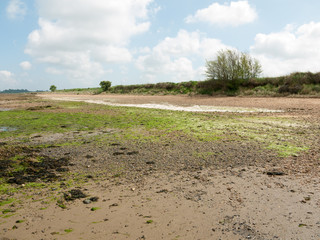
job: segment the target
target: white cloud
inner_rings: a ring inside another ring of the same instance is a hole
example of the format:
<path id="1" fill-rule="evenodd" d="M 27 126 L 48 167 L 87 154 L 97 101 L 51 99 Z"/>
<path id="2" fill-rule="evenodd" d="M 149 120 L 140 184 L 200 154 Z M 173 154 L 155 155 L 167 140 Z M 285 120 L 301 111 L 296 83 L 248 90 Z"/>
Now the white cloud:
<path id="1" fill-rule="evenodd" d="M 19 0 L 10 0 L 10 1 L 6 9 L 6 11 L 8 18 L 13 19 L 19 18 L 23 18 L 26 14 L 27 10 L 25 3 Z"/>
<path id="2" fill-rule="evenodd" d="M 106 72 L 104 68 L 107 63 L 123 63 L 132 61 L 132 55 L 127 48 L 132 36 L 146 32 L 150 26 L 148 19 L 148 5 L 154 0 L 110 0 L 106 1 L 102 0 L 93 0 L 89 1 L 85 0 L 65 0 L 37 0 L 37 4 L 39 11 L 39 29 L 35 30 L 29 34 L 27 46 L 25 52 L 34 57 L 39 61 L 49 65 L 48 72 L 53 73 L 66 73 L 69 77 L 82 79 L 93 80 L 98 78 Z"/>
<path id="3" fill-rule="evenodd" d="M 20 63 L 20 67 L 24 70 L 30 70 L 32 68 L 32 64 L 31 63 L 27 61 L 24 61 Z"/>
<path id="4" fill-rule="evenodd" d="M 8 79 L 12 77 L 14 75 L 12 73 L 8 71 L 3 70 L 1 71 L 0 72 L 1 79 L 5 79 L 4 78 Z"/>
<path id="5" fill-rule="evenodd" d="M 109 63 L 115 62 L 119 63 L 124 62 L 130 62 L 132 58 L 132 56 L 128 49 L 121 47 L 117 47 L 109 45 L 110 46 L 103 46 L 97 47 L 93 53 L 93 57 L 99 61 L 106 62 L 111 62 Z"/>
<path id="6" fill-rule="evenodd" d="M 257 18 L 257 14 L 254 8 L 253 9 L 247 1 L 240 1 L 236 2 L 231 2 L 230 5 L 220 5 L 219 3 L 215 3 L 211 4 L 208 8 L 198 10 L 195 15 L 191 15 L 186 18 L 186 23 L 201 22 L 207 22 L 211 24 L 223 25 L 223 26 L 227 25 L 236 26 L 252 22 Z"/>
<path id="7" fill-rule="evenodd" d="M 193 66 L 193 61 L 200 58 L 200 62 L 204 62 L 205 59 L 210 59 L 215 57 L 218 50 L 229 47 L 222 43 L 217 39 L 208 38 L 198 32 L 189 32 L 185 30 L 180 30 L 175 38 L 168 37 L 163 40 L 145 55 L 138 57 L 136 64 L 139 69 L 143 71 L 144 77 L 151 81 L 172 81 L 177 82 L 202 79 L 203 77 L 203 66 L 199 67 Z"/>
<path id="8" fill-rule="evenodd" d="M 14 78 L 14 74 L 10 72 L 5 70 L 1 70 L 0 73 L 0 88 L 2 89 L 6 89 L 14 87 L 17 85 L 17 81 Z"/>
<path id="9" fill-rule="evenodd" d="M 319 61 L 320 63 L 320 23 L 311 22 L 295 28 L 291 25 L 286 26 L 284 30 L 280 32 L 267 34 L 256 34 L 255 43 L 251 48 L 251 53 L 260 60 L 264 70 L 264 75 L 273 76 L 282 75 L 298 71 L 311 71 L 316 72 L 320 71 Z"/>

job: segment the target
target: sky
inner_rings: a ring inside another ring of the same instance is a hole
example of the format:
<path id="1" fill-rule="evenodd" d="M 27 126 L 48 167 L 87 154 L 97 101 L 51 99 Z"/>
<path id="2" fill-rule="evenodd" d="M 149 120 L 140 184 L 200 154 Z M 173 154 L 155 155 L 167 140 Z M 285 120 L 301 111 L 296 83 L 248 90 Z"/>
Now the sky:
<path id="1" fill-rule="evenodd" d="M 164 82 L 180 82 L 193 80 L 198 81 L 205 80 L 205 61 L 214 60 L 218 51 L 224 49 L 233 49 L 248 53 L 260 61 L 263 71 L 262 76 L 269 77 L 284 75 L 299 71 L 320 72 L 320 0 L 242 0 L 238 1 L 214 0 L 57 0 L 0 0 L 0 90 L 11 89 L 48 90 L 51 85 L 56 85 L 58 89 L 99 87 L 100 81 L 111 81 L 113 85 L 125 85 Z"/>

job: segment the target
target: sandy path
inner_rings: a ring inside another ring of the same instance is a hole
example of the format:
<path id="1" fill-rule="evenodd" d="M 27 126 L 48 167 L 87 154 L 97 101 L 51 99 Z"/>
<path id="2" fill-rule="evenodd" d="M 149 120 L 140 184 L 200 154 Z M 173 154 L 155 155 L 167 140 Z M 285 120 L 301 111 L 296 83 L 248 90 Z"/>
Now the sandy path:
<path id="1" fill-rule="evenodd" d="M 39 94 L 38 96 L 45 98 L 70 98 L 82 100 L 88 99 L 95 100 L 107 101 L 115 103 L 131 104 L 160 103 L 166 103 L 174 105 L 183 106 L 203 105 L 212 106 L 221 106 L 259 108 L 279 109 L 298 108 L 305 108 L 320 109 L 320 99 L 312 98 L 270 98 L 258 97 L 260 98 L 252 97 L 216 97 L 196 96 L 192 97 L 188 96 L 174 96 L 170 95 L 160 96 L 153 96 L 131 95 L 122 95 L 112 94 L 108 95 L 104 94 L 98 95 L 86 95 L 64 94 Z"/>
<path id="2" fill-rule="evenodd" d="M 316 98 L 285 98 L 241 97 L 229 97 L 185 96 L 152 96 L 130 95 L 103 94 L 99 95 L 86 95 L 64 94 L 48 93 L 50 94 L 39 94 L 40 97 L 48 99 L 65 100 L 85 101 L 93 103 L 121 106 L 133 106 L 140 107 L 143 105 L 148 108 L 157 108 L 171 110 L 192 111 L 197 112 L 201 111 L 210 112 L 238 112 L 246 113 L 255 112 L 276 113 L 283 112 L 295 117 L 298 115 L 308 120 L 319 122 L 320 116 L 320 99 Z"/>

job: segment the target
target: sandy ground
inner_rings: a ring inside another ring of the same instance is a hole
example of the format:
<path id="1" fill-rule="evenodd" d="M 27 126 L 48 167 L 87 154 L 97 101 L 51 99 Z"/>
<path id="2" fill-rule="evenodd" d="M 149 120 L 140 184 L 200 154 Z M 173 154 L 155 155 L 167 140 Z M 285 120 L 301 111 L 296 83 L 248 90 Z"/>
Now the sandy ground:
<path id="1" fill-rule="evenodd" d="M 15 215 L 6 219 L 0 219 L 0 239 L 162 239 L 281 239 L 320 239 L 320 177 L 316 174 L 318 170 L 312 172 L 303 170 L 284 175 L 267 175 L 268 172 L 283 172 L 284 168 L 272 163 L 255 167 L 250 164 L 238 166 L 226 166 L 221 169 L 211 167 L 188 170 L 175 169 L 163 171 L 153 169 L 150 165 L 139 181 L 131 181 L 130 179 L 90 178 L 80 188 L 88 197 L 67 202 L 65 210 L 55 204 L 44 204 L 48 192 L 41 189 L 36 191 L 33 198 L 25 201 Z M 63 98 L 67 99 L 107 101 L 114 103 L 129 104 L 169 104 L 177 106 L 191 106 L 196 105 L 259 108 L 284 111 L 280 113 L 264 113 L 271 114 L 284 115 L 305 120 L 319 127 L 320 99 L 294 98 L 247 98 L 241 97 L 221 98 L 174 96 L 85 95 L 42 94 L 42 98 Z M 99 201 L 84 204 L 82 200 L 97 196 Z M 286 166 L 298 163 L 292 159 L 288 159 L 282 163 Z M 316 145 L 312 153 L 319 159 L 319 152 Z M 7 107 L 12 108 L 15 104 L 2 104 L 3 108 Z M 248 160 L 258 156 L 247 154 Z M 308 165 L 308 157 L 304 165 Z"/>
<path id="2" fill-rule="evenodd" d="M 270 177 L 263 174 L 263 169 L 248 168 L 220 171 L 212 171 L 208 169 L 194 173 L 186 172 L 163 174 L 155 174 L 146 178 L 145 182 L 141 185 L 126 183 L 120 183 L 116 184 L 109 181 L 88 184 L 83 192 L 99 197 L 99 201 L 88 205 L 83 204 L 81 200 L 77 200 L 67 205 L 67 209 L 62 209 L 52 203 L 46 210 L 39 210 L 42 206 L 41 202 L 31 202 L 25 205 L 18 215 L 7 221 L 12 225 L 19 226 L 14 231 L 10 229 L 2 231 L 6 237 L 20 239 L 238 239 L 319 239 L 320 235 L 319 184 L 319 179 L 310 180 L 309 184 L 301 183 L 302 179 L 296 179 L 287 176 L 277 177 Z M 71 233 L 64 232 L 65 229 L 74 229 Z M 97 211 L 91 211 L 91 207 L 98 207 Z M 23 219 L 23 223 L 14 223 L 19 219 Z M 3 229 L 9 224 L 4 224 Z"/>
<path id="3" fill-rule="evenodd" d="M 280 110 L 289 109 L 299 109 L 320 110 L 320 99 L 306 98 L 281 98 L 249 97 L 218 97 L 196 96 L 191 97 L 183 95 L 174 96 L 168 95 L 163 96 L 135 95 L 124 95 L 110 94 L 90 95 L 60 94 L 51 93 L 47 94 L 39 94 L 40 97 L 47 98 L 69 98 L 83 100 L 87 100 L 85 99 L 108 101 L 114 103 L 133 104 L 158 103 L 166 103 L 174 105 L 183 106 L 203 105 L 212 106 L 246 107 L 253 108 L 263 108 Z"/>

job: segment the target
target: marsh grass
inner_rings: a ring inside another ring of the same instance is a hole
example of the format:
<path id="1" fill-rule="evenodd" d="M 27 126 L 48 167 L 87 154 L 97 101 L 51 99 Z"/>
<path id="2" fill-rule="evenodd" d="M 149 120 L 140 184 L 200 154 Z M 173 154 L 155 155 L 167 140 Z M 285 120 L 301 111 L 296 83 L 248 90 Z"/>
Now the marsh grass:
<path id="1" fill-rule="evenodd" d="M 179 112 L 166 110 L 148 109 L 121 107 L 104 106 L 93 104 L 77 102 L 60 102 L 56 104 L 60 111 L 52 110 L 53 109 L 38 111 L 18 111 L 0 112 L 0 126 L 7 126 L 19 129 L 15 132 L 0 132 L 0 138 L 13 137 L 27 137 L 32 134 L 59 133 L 65 133 L 73 131 L 78 131 L 87 132 L 108 129 L 117 129 L 115 133 L 92 137 L 91 140 L 102 143 L 116 140 L 120 142 L 124 140 L 137 141 L 165 141 L 173 135 L 179 136 L 184 135 L 199 141 L 209 142 L 210 141 L 251 141 L 260 142 L 263 147 L 267 149 L 273 149 L 283 156 L 292 154 L 296 154 L 307 149 L 309 140 L 307 134 L 302 135 L 296 133 L 301 131 L 301 122 L 290 120 L 283 117 L 278 118 L 266 116 L 231 114 Z M 82 145 L 81 137 L 77 140 L 61 142 L 59 146 L 76 145 Z M 304 131 L 308 131 L 308 127 L 302 127 Z M 46 147 L 45 144 L 40 147 Z"/>

